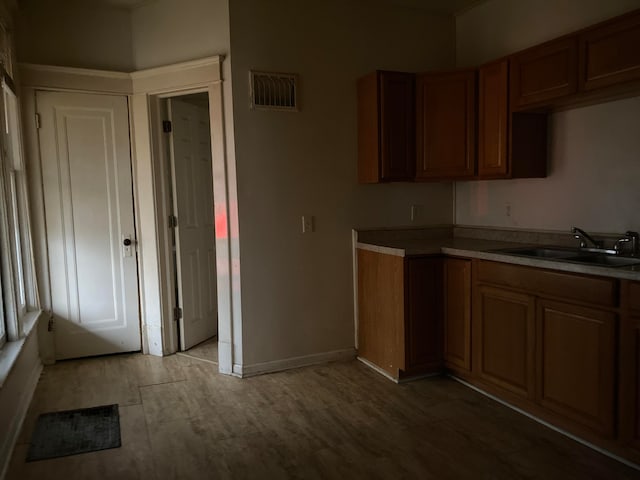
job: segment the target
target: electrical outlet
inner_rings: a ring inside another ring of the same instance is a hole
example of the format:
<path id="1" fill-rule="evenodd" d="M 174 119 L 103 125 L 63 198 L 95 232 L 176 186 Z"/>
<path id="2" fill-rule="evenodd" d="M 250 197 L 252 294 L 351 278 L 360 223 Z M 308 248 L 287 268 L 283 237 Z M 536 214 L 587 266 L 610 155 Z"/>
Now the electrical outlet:
<path id="1" fill-rule="evenodd" d="M 312 233 L 314 230 L 314 217 L 311 215 L 303 215 L 302 218 L 302 233 Z"/>

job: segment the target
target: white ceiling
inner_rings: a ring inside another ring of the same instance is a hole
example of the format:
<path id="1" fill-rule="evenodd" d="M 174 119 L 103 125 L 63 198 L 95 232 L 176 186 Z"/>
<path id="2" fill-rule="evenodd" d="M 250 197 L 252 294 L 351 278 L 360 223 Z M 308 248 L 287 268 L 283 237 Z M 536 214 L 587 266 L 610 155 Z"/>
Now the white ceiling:
<path id="1" fill-rule="evenodd" d="M 442 14 L 455 14 L 460 13 L 487 0 L 384 0 L 385 2 L 427 10 Z M 132 10 L 142 5 L 153 2 L 158 0 L 87 0 L 97 3 L 123 9 Z"/>

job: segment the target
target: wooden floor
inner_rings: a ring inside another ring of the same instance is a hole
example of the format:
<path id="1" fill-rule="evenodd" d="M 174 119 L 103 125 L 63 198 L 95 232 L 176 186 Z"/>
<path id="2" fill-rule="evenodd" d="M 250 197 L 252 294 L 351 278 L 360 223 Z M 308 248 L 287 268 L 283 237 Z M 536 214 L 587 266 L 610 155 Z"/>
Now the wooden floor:
<path id="1" fill-rule="evenodd" d="M 63 362 L 44 370 L 10 466 L 8 479 L 216 479 L 220 478 L 257 479 L 563 479 L 639 479 L 640 473 L 595 452 L 540 425 L 447 378 L 433 378 L 402 385 L 393 384 L 358 362 L 336 363 L 241 380 L 217 374 L 216 365 L 177 355 L 163 359 L 136 354 Z M 122 448 L 30 463 L 24 462 L 36 416 L 43 412 L 119 403 L 121 407 Z"/>
<path id="2" fill-rule="evenodd" d="M 218 364 L 218 342 L 217 337 L 213 337 L 195 346 L 184 352 L 180 352 L 179 355 L 183 355 L 189 357 L 200 359 Z"/>

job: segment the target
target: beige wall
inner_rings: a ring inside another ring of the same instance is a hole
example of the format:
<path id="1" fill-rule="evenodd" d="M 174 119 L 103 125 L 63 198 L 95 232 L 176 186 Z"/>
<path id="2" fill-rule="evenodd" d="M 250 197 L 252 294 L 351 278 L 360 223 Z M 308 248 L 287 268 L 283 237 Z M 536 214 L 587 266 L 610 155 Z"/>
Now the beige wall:
<path id="1" fill-rule="evenodd" d="M 351 228 L 408 225 L 411 204 L 425 205 L 421 223 L 451 223 L 452 195 L 450 184 L 357 185 L 356 178 L 356 78 L 377 68 L 415 71 L 452 67 L 454 56 L 454 26 L 452 17 L 433 17 L 420 10 L 382 6 L 377 2 L 331 0 L 316 2 L 246 0 L 230 3 L 231 41 L 240 224 L 244 365 L 349 348 L 354 346 L 351 258 Z M 300 113 L 289 113 L 248 110 L 248 73 L 250 69 L 298 73 L 300 77 Z M 316 216 L 316 232 L 304 235 L 300 232 L 303 213 Z"/>
<path id="2" fill-rule="evenodd" d="M 19 62 L 121 71 L 128 72 L 134 70 L 130 13 L 125 10 L 100 5 L 95 2 L 88 2 L 81 0 L 21 0 L 16 28 Z"/>
<path id="3" fill-rule="evenodd" d="M 549 138 L 550 171 L 547 179 L 538 179 L 477 182 L 457 182 L 456 187 L 456 224 L 563 230 L 575 225 L 596 232 L 623 232 L 628 229 L 640 230 L 640 217 L 637 212 L 640 205 L 640 165 L 638 161 L 640 138 L 637 125 L 640 118 L 640 98 L 628 99 L 554 114 L 550 116 Z M 640 0 L 540 0 L 534 1 L 491 0 L 457 17 L 457 61 L 459 66 L 475 65 L 579 29 L 635 8 L 640 8 Z M 511 206 L 511 216 L 506 215 L 506 205 Z"/>
<path id="4" fill-rule="evenodd" d="M 131 17 L 134 61 L 137 70 L 165 65 L 221 54 L 229 54 L 229 33 L 228 0 L 160 0 L 149 2 L 133 10 Z"/>

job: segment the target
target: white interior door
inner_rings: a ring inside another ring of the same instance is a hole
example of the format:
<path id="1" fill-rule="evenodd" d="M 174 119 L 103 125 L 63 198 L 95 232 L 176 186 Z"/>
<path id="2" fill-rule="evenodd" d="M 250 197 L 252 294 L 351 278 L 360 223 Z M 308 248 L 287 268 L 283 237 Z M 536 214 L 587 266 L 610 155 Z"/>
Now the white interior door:
<path id="1" fill-rule="evenodd" d="M 216 258 L 215 253 L 213 189 L 209 117 L 208 107 L 191 104 L 179 99 L 169 99 L 169 114 L 172 124 L 171 143 L 171 157 L 174 197 L 174 211 L 177 217 L 176 238 L 176 253 L 178 300 L 182 313 L 180 328 L 181 349 L 185 350 L 217 334 Z"/>
<path id="2" fill-rule="evenodd" d="M 56 358 L 61 359 L 140 350 L 141 345 L 129 133 L 127 97 L 122 96 L 96 95 L 54 92 L 38 92 L 36 99 L 40 122 L 39 137 L 41 153 L 52 303 L 55 325 Z"/>

